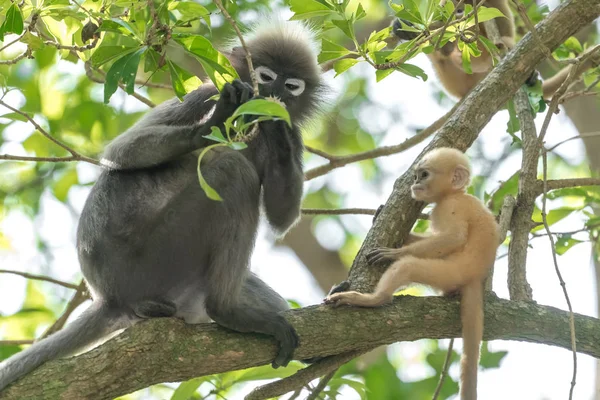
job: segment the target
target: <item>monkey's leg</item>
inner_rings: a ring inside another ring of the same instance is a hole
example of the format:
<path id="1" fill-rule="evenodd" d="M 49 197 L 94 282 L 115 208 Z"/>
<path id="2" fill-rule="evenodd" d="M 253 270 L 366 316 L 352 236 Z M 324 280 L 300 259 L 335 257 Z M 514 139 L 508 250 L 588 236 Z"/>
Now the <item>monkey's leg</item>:
<path id="1" fill-rule="evenodd" d="M 238 300 L 224 301 L 209 295 L 206 301 L 206 310 L 211 319 L 220 325 L 239 332 L 252 332 L 266 334 L 274 337 L 279 343 L 280 348 L 271 365 L 275 368 L 287 365 L 292 358 L 294 350 L 298 345 L 298 337 L 292 325 L 279 313 L 288 308 L 286 301 L 257 277 L 250 275 L 244 284 Z"/>

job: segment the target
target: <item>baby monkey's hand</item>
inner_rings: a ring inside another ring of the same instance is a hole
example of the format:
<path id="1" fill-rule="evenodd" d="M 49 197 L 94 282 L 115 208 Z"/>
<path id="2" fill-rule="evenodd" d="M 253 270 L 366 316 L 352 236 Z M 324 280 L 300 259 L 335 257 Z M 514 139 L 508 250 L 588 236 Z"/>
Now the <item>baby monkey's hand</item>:
<path id="1" fill-rule="evenodd" d="M 389 262 L 397 260 L 401 255 L 399 249 L 387 248 L 383 247 L 381 248 L 377 248 L 369 252 L 366 257 L 368 264 L 372 265 L 381 262 Z"/>

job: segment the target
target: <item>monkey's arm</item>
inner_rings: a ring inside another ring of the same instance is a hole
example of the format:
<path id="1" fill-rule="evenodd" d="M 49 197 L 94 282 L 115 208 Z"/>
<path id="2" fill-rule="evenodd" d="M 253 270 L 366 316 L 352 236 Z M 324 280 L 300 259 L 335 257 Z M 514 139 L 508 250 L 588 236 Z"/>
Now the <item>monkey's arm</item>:
<path id="1" fill-rule="evenodd" d="M 272 227 L 280 234 L 284 234 L 297 220 L 300 214 L 300 209 L 303 187 L 304 177 L 302 169 L 302 155 L 303 147 L 299 131 L 295 127 L 290 129 L 283 121 L 270 121 L 262 124 L 261 128 L 268 142 L 268 150 L 271 154 L 267 157 L 268 161 L 265 167 L 263 185 L 263 201 L 267 218 Z"/>
<path id="2" fill-rule="evenodd" d="M 237 107 L 252 97 L 252 88 L 240 81 L 234 81 L 234 83 L 225 85 L 218 102 L 207 100 L 213 95 L 217 93 L 214 87 L 196 91 L 189 94 L 182 103 L 175 99 L 164 103 L 152 111 L 127 131 L 118 137 L 106 147 L 101 163 L 112 169 L 121 170 L 128 170 L 152 167 L 177 158 L 212 143 L 202 136 L 210 134 L 212 126 L 220 126 L 233 112 Z"/>

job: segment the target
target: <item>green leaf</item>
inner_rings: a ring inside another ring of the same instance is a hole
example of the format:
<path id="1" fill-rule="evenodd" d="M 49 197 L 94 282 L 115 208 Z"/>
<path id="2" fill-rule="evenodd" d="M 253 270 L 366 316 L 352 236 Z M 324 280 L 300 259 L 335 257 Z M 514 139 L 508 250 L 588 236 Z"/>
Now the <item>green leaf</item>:
<path id="1" fill-rule="evenodd" d="M 196 76 L 188 72 L 171 61 L 167 61 L 171 77 L 172 86 L 177 96 L 181 100 L 183 100 L 183 97 L 188 93 L 198 88 L 203 82 Z"/>
<path id="2" fill-rule="evenodd" d="M 468 74 L 472 74 L 471 62 L 470 60 L 471 54 L 468 47 L 465 46 L 462 50 L 462 64 L 464 71 Z"/>
<path id="3" fill-rule="evenodd" d="M 341 30 L 348 38 L 353 39 L 355 38 L 354 32 L 354 28 L 353 24 L 349 21 L 344 19 L 345 20 L 341 20 L 335 19 L 330 21 L 333 24 Z"/>
<path id="4" fill-rule="evenodd" d="M 211 133 L 208 135 L 204 135 L 203 137 L 217 142 L 222 143 L 228 144 L 230 142 L 226 139 L 225 139 L 219 127 L 213 126 L 211 128 Z"/>
<path id="5" fill-rule="evenodd" d="M 342 46 L 332 42 L 324 38 L 322 42 L 321 52 L 318 57 L 318 62 L 321 63 L 341 57 L 352 53 L 349 50 Z"/>
<path id="6" fill-rule="evenodd" d="M 33 49 L 31 50 L 36 50 L 40 49 L 44 46 L 44 42 L 38 36 L 34 35 L 30 32 L 26 32 L 24 36 L 21 38 L 21 42 L 28 44 L 29 48 Z"/>
<path id="7" fill-rule="evenodd" d="M 513 140 L 512 144 L 513 143 L 519 143 L 522 141 L 515 135 L 520 129 L 520 125 L 518 117 L 515 109 L 514 102 L 511 98 L 508 103 L 507 109 L 509 114 L 509 119 L 507 123 L 507 131 L 511 136 Z"/>
<path id="8" fill-rule="evenodd" d="M 559 236 L 555 244 L 555 250 L 558 255 L 563 255 L 575 245 L 584 242 L 581 240 L 575 239 L 568 235 L 559 235 Z"/>
<path id="9" fill-rule="evenodd" d="M 482 368 L 487 369 L 494 368 L 498 368 L 502 360 L 509 352 L 505 351 L 492 352 L 488 350 L 487 342 L 484 342 L 484 345 L 482 346 L 481 353 L 480 364 Z"/>
<path id="10" fill-rule="evenodd" d="M 263 99 L 253 99 L 239 106 L 229 119 L 233 120 L 242 115 L 249 115 L 268 116 L 281 119 L 287 122 L 288 125 L 291 126 L 291 122 L 289 114 L 286 108 L 281 104 L 277 102 Z"/>
<path id="11" fill-rule="evenodd" d="M 314 18 L 315 17 L 332 15 L 336 13 L 335 9 L 331 5 L 315 0 L 290 0 L 290 10 L 295 13 L 289 20 L 298 20 Z"/>
<path id="12" fill-rule="evenodd" d="M 20 9 L 16 4 L 12 4 L 9 8 L 6 14 L 6 18 L 4 22 L 0 28 L 3 34 L 10 33 L 14 33 L 20 35 L 23 31 L 23 17 Z"/>
<path id="13" fill-rule="evenodd" d="M 549 227 L 556 223 L 570 215 L 573 212 L 577 210 L 577 209 L 569 207 L 562 207 L 560 208 L 554 209 L 547 212 L 546 220 L 547 220 Z M 536 207 L 532 215 L 532 220 L 537 223 L 542 223 L 543 221 L 542 217 L 541 210 Z M 544 225 L 540 225 L 531 230 L 531 232 L 541 231 L 545 229 Z"/>
<path id="14" fill-rule="evenodd" d="M 118 33 L 136 38 L 139 40 L 141 40 L 138 34 L 131 25 L 124 21 L 118 18 L 113 18 L 109 20 L 104 20 L 98 29 L 98 31 L 106 31 Z"/>
<path id="15" fill-rule="evenodd" d="M 577 54 L 583 52 L 583 48 L 581 44 L 577 38 L 572 36 L 567 39 L 563 44 L 568 50 Z"/>
<path id="16" fill-rule="evenodd" d="M 229 143 L 228 147 L 232 148 L 234 150 L 240 150 L 244 149 L 248 147 L 246 143 L 242 142 L 233 142 Z"/>
<path id="17" fill-rule="evenodd" d="M 504 201 L 504 197 L 509 195 L 516 196 L 518 191 L 518 186 L 520 174 L 517 170 L 511 177 L 501 184 L 499 188 L 493 193 L 492 198 L 492 210 L 495 214 L 499 212 L 502 206 Z"/>
<path id="18" fill-rule="evenodd" d="M 181 13 L 184 21 L 189 21 L 198 19 L 203 18 L 207 25 L 211 28 L 210 13 L 204 6 L 194 2 L 184 1 L 171 1 L 168 6 L 168 10 L 176 10 Z"/>
<path id="19" fill-rule="evenodd" d="M 379 82 L 394 72 L 394 69 L 390 68 L 390 69 L 381 70 L 377 70 L 375 71 L 376 75 L 376 82 Z"/>
<path id="20" fill-rule="evenodd" d="M 104 102 L 108 103 L 112 95 L 116 92 L 120 80 L 122 80 L 125 85 L 125 91 L 129 94 L 133 93 L 138 66 L 142 55 L 147 48 L 146 46 L 145 46 L 132 53 L 126 55 L 117 60 L 110 68 L 106 75 L 106 80 L 104 88 Z"/>
<path id="21" fill-rule="evenodd" d="M 425 81 L 429 78 L 428 77 L 424 71 L 419 67 L 415 65 L 404 63 L 399 65 L 396 69 L 399 71 L 412 77 L 418 77 Z"/>
<path id="22" fill-rule="evenodd" d="M 496 8 L 492 8 L 483 6 L 479 6 L 477 9 L 478 22 L 481 23 L 495 18 L 502 17 L 507 18 L 501 11 Z M 474 14 L 466 21 L 467 25 L 474 22 Z"/>
<path id="23" fill-rule="evenodd" d="M 227 58 L 213 47 L 210 41 L 204 37 L 199 35 L 194 35 L 174 34 L 173 39 L 183 47 L 187 51 L 196 57 L 201 64 L 211 80 L 220 91 L 226 82 L 231 82 L 239 76 Z"/>
<path id="24" fill-rule="evenodd" d="M 120 58 L 136 50 L 139 47 L 135 47 L 120 45 L 102 45 L 95 50 L 91 57 L 91 63 L 95 68 L 99 67 L 104 64 L 117 58 Z"/>
<path id="25" fill-rule="evenodd" d="M 203 377 L 199 378 L 195 378 L 181 383 L 178 387 L 173 393 L 170 400 L 188 400 L 192 399 L 193 394 L 197 391 L 201 384 L 208 380 L 209 377 Z"/>
<path id="26" fill-rule="evenodd" d="M 335 62 L 333 67 L 336 73 L 336 77 L 358 63 L 359 61 L 356 59 L 345 58 Z"/>
<path id="27" fill-rule="evenodd" d="M 202 175 L 201 170 L 201 161 L 205 154 L 213 148 L 219 146 L 223 146 L 223 144 L 214 144 L 216 145 L 211 145 L 205 148 L 200 154 L 198 158 L 197 167 L 197 174 L 199 179 L 199 183 L 208 198 L 215 201 L 222 201 L 222 199 L 218 193 L 208 184 Z"/>
<path id="28" fill-rule="evenodd" d="M 52 187 L 52 191 L 55 197 L 60 201 L 64 203 L 67 199 L 68 193 L 71 187 L 79 183 L 77 172 L 75 168 L 71 168 L 66 171 L 57 181 L 53 183 Z"/>
<path id="29" fill-rule="evenodd" d="M 419 4 L 419 1 L 411 0 L 401 0 L 401 6 L 392 3 L 390 0 L 389 4 L 390 6 L 395 12 L 395 16 L 401 19 L 406 20 L 410 22 L 422 25 L 425 23 L 420 12 L 418 4 Z"/>

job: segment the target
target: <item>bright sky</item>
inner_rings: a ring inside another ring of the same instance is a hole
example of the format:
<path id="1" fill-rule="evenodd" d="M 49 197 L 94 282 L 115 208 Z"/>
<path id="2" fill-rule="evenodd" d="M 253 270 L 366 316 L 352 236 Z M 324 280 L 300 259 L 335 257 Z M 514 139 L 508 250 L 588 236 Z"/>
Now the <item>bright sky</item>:
<path id="1" fill-rule="evenodd" d="M 19 213 L 11 213 L 1 222 L 0 229 L 10 238 L 12 250 L 0 252 L 0 267 L 35 273 L 51 273 L 54 278 L 75 282 L 78 278 L 78 264 L 75 249 L 75 225 L 70 211 L 47 192 L 43 198 L 41 215 L 33 222 Z M 500 368 L 480 372 L 479 390 L 480 398 L 488 400 L 513 399 L 555 400 L 567 398 L 572 374 L 572 355 L 570 351 L 543 345 L 503 341 L 490 342 L 490 350 L 509 350 Z M 433 94 L 439 87 L 428 60 L 421 56 L 414 60 L 431 78 L 425 83 L 398 73 L 392 75 L 381 84 L 375 84 L 373 72 L 363 67 L 362 72 L 370 78 L 370 96 L 386 107 L 398 107 L 402 121 L 394 121 L 381 145 L 400 143 L 412 133 L 407 127 L 427 126 L 450 107 L 441 107 L 434 103 Z M 303 305 L 317 304 L 323 296 L 313 279 L 290 249 L 273 246 L 271 233 L 263 224 L 252 259 L 252 269 L 285 297 L 297 300 Z M 347 166 L 307 184 L 305 190 L 315 189 L 327 181 L 334 189 L 347 194 L 347 207 L 375 208 L 386 200 L 392 189 L 394 179 L 401 174 L 422 149 L 423 145 L 404 153 L 379 159 L 378 163 L 389 175 L 376 190 L 365 190 L 365 185 L 347 185 L 348 182 L 362 181 L 362 173 L 357 165 Z M 590 261 L 590 245 L 581 243 L 558 260 L 575 312 L 596 316 L 594 278 Z M 531 242 L 528 258 L 528 279 L 532 286 L 535 300 L 541 304 L 566 309 L 566 304 L 554 270 L 547 238 L 540 238 Z M 423 366 L 422 343 L 400 343 L 389 347 L 388 355 L 403 366 L 397 372 L 405 379 L 419 380 L 432 375 L 433 371 Z M 26 282 L 22 277 L 2 275 L 0 281 L 0 313 L 9 314 L 20 309 Z M 593 400 L 594 359 L 578 353 L 578 370 L 575 400 Z M 479 140 L 485 141 L 487 155 L 494 156 L 499 149 L 498 143 L 505 135 L 507 114 L 501 111 L 485 128 Z M 547 143 L 552 144 L 577 134 L 571 123 L 562 113 L 554 117 L 547 135 Z M 324 221 L 316 227 L 316 236 L 322 244 L 331 247 L 342 239 L 343 231 L 337 222 Z M 364 236 L 370 227 L 370 216 L 342 216 L 341 221 L 345 228 Z M 496 262 L 494 289 L 499 296 L 507 299 L 506 278 L 506 257 Z M 583 159 L 584 151 L 580 141 L 572 141 L 559 147 L 556 151 L 576 163 Z M 491 181 L 488 192 L 497 181 L 505 179 L 520 167 L 520 157 L 513 157 L 499 170 Z M 80 212 L 89 190 L 85 188 L 73 188 L 68 196 L 76 214 Z M 35 230 L 41 235 L 50 247 L 51 259 L 45 260 L 36 251 Z M 16 124 L 5 136 L 16 141 L 26 137 L 32 130 L 24 124 Z M 556 225 L 553 229 L 561 231 L 581 228 L 581 219 L 573 217 Z M 81 180 L 92 180 L 96 174 L 95 167 L 81 164 L 78 169 Z M 47 292 L 66 300 L 71 293 L 48 283 Z M 0 151 L 15 154 L 21 153 L 20 146 L 8 142 Z M 139 107 L 135 99 L 125 99 L 126 107 Z M 306 164 L 309 168 L 323 161 L 314 159 Z M 453 367 L 450 372 L 455 380 L 458 375 L 458 367 Z M 358 398 L 351 391 L 347 391 L 344 399 Z M 372 123 L 388 123 L 370 115 Z M 18 106 L 19 98 L 13 97 L 6 100 Z M 115 104 L 124 100 L 123 96 L 113 96 Z M 331 85 L 340 90 L 340 77 Z M 537 117 L 536 124 L 540 128 L 542 117 Z M 500 248 L 498 255 L 505 253 L 506 249 Z M 454 348 L 462 348 L 459 340 Z"/>

